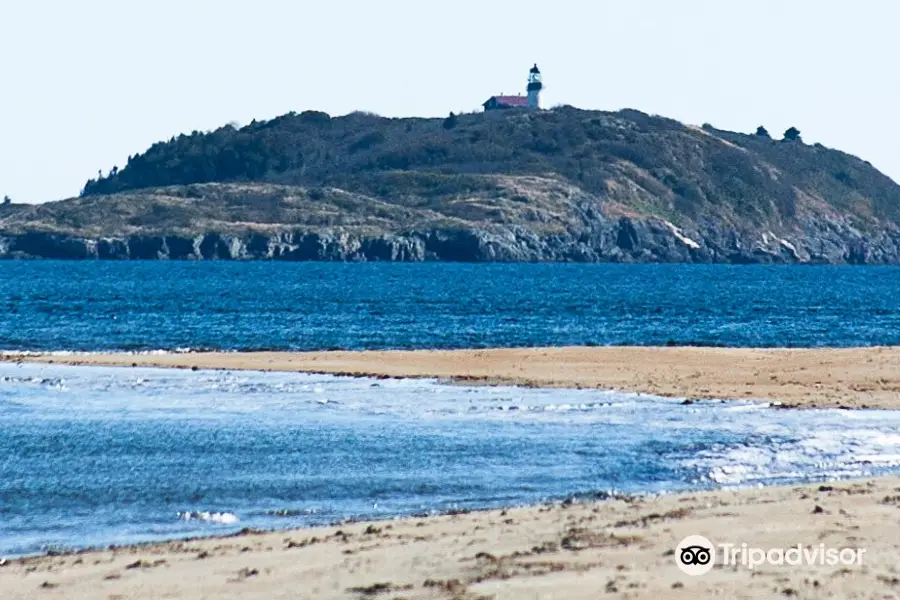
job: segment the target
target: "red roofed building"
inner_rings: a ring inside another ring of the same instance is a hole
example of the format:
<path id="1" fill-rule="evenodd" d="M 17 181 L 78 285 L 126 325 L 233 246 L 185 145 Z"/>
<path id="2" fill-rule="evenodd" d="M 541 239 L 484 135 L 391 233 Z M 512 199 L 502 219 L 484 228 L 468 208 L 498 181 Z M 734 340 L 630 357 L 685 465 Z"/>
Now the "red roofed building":
<path id="1" fill-rule="evenodd" d="M 486 101 L 483 105 L 485 111 L 502 109 L 523 108 L 540 109 L 540 93 L 543 87 L 541 75 L 536 63 L 529 73 L 528 84 L 527 88 L 528 92 L 528 96 L 504 96 L 506 95 L 493 96 Z"/>
<path id="2" fill-rule="evenodd" d="M 513 108 L 523 108 L 528 106 L 528 99 L 524 96 L 507 96 L 501 95 L 499 96 L 493 96 L 483 104 L 484 110 L 491 110 Z"/>

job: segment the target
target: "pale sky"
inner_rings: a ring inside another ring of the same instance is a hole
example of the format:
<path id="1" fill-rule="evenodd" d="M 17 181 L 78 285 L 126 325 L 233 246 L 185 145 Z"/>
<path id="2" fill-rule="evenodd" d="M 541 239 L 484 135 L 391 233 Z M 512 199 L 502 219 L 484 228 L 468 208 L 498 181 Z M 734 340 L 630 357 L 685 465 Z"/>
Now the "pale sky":
<path id="1" fill-rule="evenodd" d="M 424 0 L 156 0 L 148 3 L 117 0 L 0 0 L 0 196 L 7 193 L 17 202 L 39 202 L 77 195 L 85 180 L 172 135 L 312 109 L 338 115 L 361 109 L 387 116 L 444 116 L 450 111 L 473 111 L 492 94 L 523 92 L 529 67 L 537 61 L 545 77 L 544 105 L 568 104 L 587 109 L 616 110 L 629 107 L 699 125 L 708 122 L 719 128 L 750 132 L 762 123 L 775 135 L 797 125 L 807 142 L 818 142 L 861 156 L 900 181 L 900 80 L 894 63 L 900 56 L 900 3 L 890 0 L 561 0 L 550 2 L 490 0 L 439 2 Z"/>

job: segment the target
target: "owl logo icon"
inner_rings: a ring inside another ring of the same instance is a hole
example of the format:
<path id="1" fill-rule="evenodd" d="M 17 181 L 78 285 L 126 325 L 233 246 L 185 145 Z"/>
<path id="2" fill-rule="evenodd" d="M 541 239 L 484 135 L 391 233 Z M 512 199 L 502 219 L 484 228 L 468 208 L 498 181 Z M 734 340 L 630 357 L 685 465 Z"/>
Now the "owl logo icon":
<path id="1" fill-rule="evenodd" d="M 700 576 L 709 572 L 715 564 L 715 546 L 710 540 L 702 536 L 693 535 L 686 538 L 679 543 L 675 551 L 675 557 L 676 563 L 680 570 L 690 576 Z"/>

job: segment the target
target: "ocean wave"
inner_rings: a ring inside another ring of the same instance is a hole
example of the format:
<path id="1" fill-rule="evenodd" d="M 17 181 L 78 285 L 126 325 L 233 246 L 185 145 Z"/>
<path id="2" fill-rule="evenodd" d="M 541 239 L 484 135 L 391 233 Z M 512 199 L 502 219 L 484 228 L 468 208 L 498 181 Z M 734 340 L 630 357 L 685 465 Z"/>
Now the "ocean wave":
<path id="1" fill-rule="evenodd" d="M 60 390 L 66 390 L 66 380 L 62 378 L 28 377 L 2 376 L 0 379 L 0 383 L 5 383 L 23 385 L 35 385 Z"/>
<path id="2" fill-rule="evenodd" d="M 208 347 L 178 347 L 171 349 L 118 350 L 95 350 L 91 351 L 69 350 L 41 351 L 10 349 L 0 350 L 0 358 L 9 359 L 46 356 L 61 357 L 84 356 L 120 355 L 131 356 L 154 356 L 176 354 L 189 354 L 215 352 L 220 353 L 233 353 L 237 350 L 226 350 Z"/>
<path id="3" fill-rule="evenodd" d="M 319 510 L 315 508 L 309 508 L 307 509 L 279 509 L 266 511 L 265 515 L 274 517 L 285 518 L 305 516 L 318 514 Z"/>
<path id="4" fill-rule="evenodd" d="M 196 520 L 218 524 L 228 525 L 237 523 L 240 519 L 234 513 L 226 512 L 210 512 L 203 511 L 199 512 L 178 512 L 179 519 L 186 521 Z"/>

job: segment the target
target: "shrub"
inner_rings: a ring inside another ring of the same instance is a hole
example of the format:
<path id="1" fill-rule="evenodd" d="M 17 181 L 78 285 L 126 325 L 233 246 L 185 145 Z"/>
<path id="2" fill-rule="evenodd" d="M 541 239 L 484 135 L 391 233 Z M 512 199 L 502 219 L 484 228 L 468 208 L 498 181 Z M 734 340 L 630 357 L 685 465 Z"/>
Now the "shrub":
<path id="1" fill-rule="evenodd" d="M 784 132 L 784 141 L 793 141 L 802 142 L 801 132 L 797 128 L 792 126 Z"/>
<path id="2" fill-rule="evenodd" d="M 458 123 L 458 119 L 456 115 L 452 112 L 450 112 L 448 117 L 444 119 L 442 125 L 445 130 L 450 130 L 455 128 Z"/>

